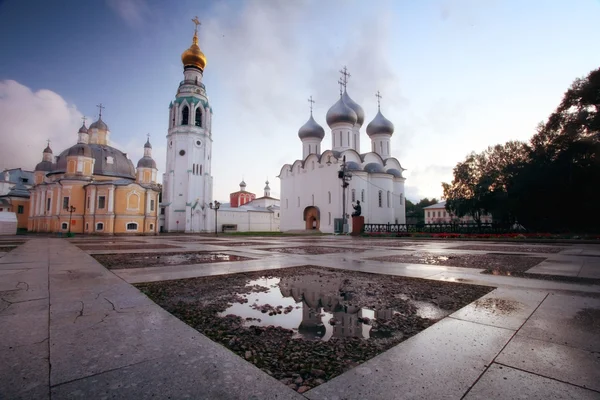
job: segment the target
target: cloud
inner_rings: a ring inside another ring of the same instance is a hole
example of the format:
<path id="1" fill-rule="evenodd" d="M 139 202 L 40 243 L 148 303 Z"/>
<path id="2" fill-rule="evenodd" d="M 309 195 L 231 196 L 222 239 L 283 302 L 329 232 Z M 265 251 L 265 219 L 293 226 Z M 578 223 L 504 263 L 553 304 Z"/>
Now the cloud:
<path id="1" fill-rule="evenodd" d="M 82 113 L 73 105 L 68 104 L 61 96 L 49 90 L 41 90 L 34 92 L 29 88 L 13 80 L 0 81 L 0 136 L 2 140 L 2 149 L 0 159 L 0 169 L 21 167 L 32 170 L 42 158 L 42 152 L 46 145 L 46 140 L 50 140 L 55 154 L 59 151 L 76 142 L 78 129 L 81 125 Z"/>
<path id="2" fill-rule="evenodd" d="M 441 183 L 444 182 L 450 182 L 453 176 L 452 171 L 454 166 L 432 165 L 428 165 L 423 167 L 419 167 L 411 171 L 407 171 L 403 174 L 407 176 L 406 197 L 410 200 L 414 202 L 426 197 L 430 198 L 434 197 L 439 200 L 443 193 Z"/>
<path id="3" fill-rule="evenodd" d="M 131 27 L 140 27 L 149 14 L 149 8 L 145 0 L 106 0 L 106 2 L 111 9 Z"/>

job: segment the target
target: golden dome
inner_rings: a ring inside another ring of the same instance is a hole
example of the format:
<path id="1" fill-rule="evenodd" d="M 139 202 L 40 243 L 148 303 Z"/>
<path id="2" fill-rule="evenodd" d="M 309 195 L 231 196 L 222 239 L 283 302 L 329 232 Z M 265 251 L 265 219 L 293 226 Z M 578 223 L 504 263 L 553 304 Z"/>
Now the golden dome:
<path id="1" fill-rule="evenodd" d="M 198 45 L 198 40 L 197 31 L 195 31 L 192 45 L 188 49 L 183 52 L 181 57 L 184 68 L 189 66 L 198 68 L 203 71 L 205 67 L 206 63 L 206 57 L 200 49 Z"/>

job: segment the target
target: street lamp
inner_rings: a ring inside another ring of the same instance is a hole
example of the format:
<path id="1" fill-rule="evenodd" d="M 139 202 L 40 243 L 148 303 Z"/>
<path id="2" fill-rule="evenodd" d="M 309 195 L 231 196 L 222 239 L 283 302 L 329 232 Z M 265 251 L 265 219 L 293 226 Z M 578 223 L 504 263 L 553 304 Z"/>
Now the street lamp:
<path id="1" fill-rule="evenodd" d="M 350 181 L 352 177 L 352 173 L 347 170 L 346 157 L 347 156 L 343 156 L 343 160 L 341 168 L 338 172 L 338 178 L 342 180 L 342 205 L 343 215 L 342 222 L 343 220 L 342 232 L 347 233 L 346 228 L 347 230 L 346 211 L 346 189 L 349 185 L 349 181 Z"/>
<path id="2" fill-rule="evenodd" d="M 214 204 L 214 206 L 212 202 L 208 204 L 210 208 L 215 210 L 215 236 L 218 236 L 217 221 L 218 213 L 221 203 L 217 201 L 215 201 Z"/>
<path id="3" fill-rule="evenodd" d="M 76 207 L 72 206 L 65 208 L 70 214 L 68 229 L 68 235 L 70 235 L 71 231 L 72 217 L 72 213 L 76 211 Z"/>

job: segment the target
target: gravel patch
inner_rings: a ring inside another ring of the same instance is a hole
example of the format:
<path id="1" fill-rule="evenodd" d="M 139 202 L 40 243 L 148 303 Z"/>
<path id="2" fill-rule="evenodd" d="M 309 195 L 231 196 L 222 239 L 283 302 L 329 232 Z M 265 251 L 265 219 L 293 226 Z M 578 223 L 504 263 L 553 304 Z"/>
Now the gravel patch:
<path id="1" fill-rule="evenodd" d="M 486 251 L 509 252 L 537 253 L 558 253 L 566 249 L 566 246 L 558 247 L 553 246 L 519 245 L 512 246 L 480 245 L 463 245 L 465 246 L 450 247 L 449 250 L 469 250 Z"/>
<path id="2" fill-rule="evenodd" d="M 171 253 L 133 253 L 111 254 L 97 254 L 92 256 L 108 269 L 126 269 L 169 266 L 224 262 L 235 261 L 251 260 L 251 258 L 236 255 L 232 255 L 219 252 L 175 252 Z"/>
<path id="3" fill-rule="evenodd" d="M 413 278 L 381 275 L 308 266 L 300 266 L 291 268 L 141 284 L 135 285 L 159 305 L 203 334 L 221 344 L 296 391 L 303 392 L 335 377 L 403 341 L 435 323 L 440 318 L 453 312 L 490 292 L 493 288 L 447 282 L 429 281 Z M 240 307 L 258 313 L 265 318 L 285 319 L 296 314 L 299 325 L 294 329 L 273 325 L 261 325 L 261 317 L 251 318 L 229 313 L 231 309 Z M 443 313 L 433 316 L 419 313 L 424 304 Z M 263 296 L 272 296 L 279 293 L 268 305 L 257 300 Z M 326 329 L 332 333 L 326 341 L 322 334 Z M 373 317 L 365 318 L 367 308 Z M 369 331 L 369 338 L 364 338 L 365 330 Z M 263 286 L 256 282 L 268 282 Z M 279 304 L 288 301 L 289 306 Z"/>
<path id="4" fill-rule="evenodd" d="M 86 244 L 77 246 L 82 250 L 135 250 L 156 249 L 177 248 L 181 248 L 181 246 L 170 245 L 164 244 L 153 244 L 139 245 L 141 244 L 133 245 L 124 244 L 102 245 L 93 245 Z"/>
<path id="5" fill-rule="evenodd" d="M 370 258 L 369 260 L 383 261 L 403 263 L 410 263 L 468 268 L 483 269 L 495 274 L 509 274 L 513 272 L 523 272 L 542 262 L 546 258 L 520 255 L 496 254 L 451 254 L 441 255 L 436 253 L 418 252 L 407 254 L 403 254 Z"/>
<path id="6" fill-rule="evenodd" d="M 310 255 L 331 254 L 343 252 L 351 252 L 355 253 L 359 252 L 363 252 L 367 249 L 363 249 L 354 247 L 336 247 L 314 246 L 302 246 L 300 247 L 271 248 L 260 250 L 269 251 L 283 253 L 287 254 L 302 255 Z"/>

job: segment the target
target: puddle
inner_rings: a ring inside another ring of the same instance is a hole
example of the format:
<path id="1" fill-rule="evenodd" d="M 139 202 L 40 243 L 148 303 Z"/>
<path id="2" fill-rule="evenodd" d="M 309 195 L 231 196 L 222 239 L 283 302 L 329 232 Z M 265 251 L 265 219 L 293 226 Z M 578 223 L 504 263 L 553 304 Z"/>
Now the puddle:
<path id="1" fill-rule="evenodd" d="M 441 264 L 445 261 L 449 260 L 452 257 L 444 256 L 429 256 L 421 259 L 422 262 L 426 264 Z"/>
<path id="2" fill-rule="evenodd" d="M 293 338 L 327 341 L 333 338 L 349 337 L 366 339 L 396 335 L 402 335 L 401 331 L 395 333 L 394 324 L 388 323 L 402 313 L 392 309 L 374 309 L 349 305 L 352 298 L 352 293 L 341 293 L 342 279 L 317 275 L 305 275 L 300 277 L 266 277 L 249 281 L 246 286 L 255 288 L 254 292 L 238 294 L 240 300 L 218 315 L 222 317 L 232 314 L 243 318 L 245 326 L 277 326 L 294 331 Z M 441 319 L 450 313 L 429 302 L 411 300 L 408 296 L 400 294 L 400 298 L 413 306 L 416 315 L 428 319 Z"/>
<path id="3" fill-rule="evenodd" d="M 160 255 L 144 256 L 139 257 L 143 260 L 151 260 L 166 265 L 178 265 L 184 263 L 200 263 L 224 261 L 237 261 L 243 259 L 243 257 L 221 253 L 197 253 L 175 254 L 164 253 Z"/>

